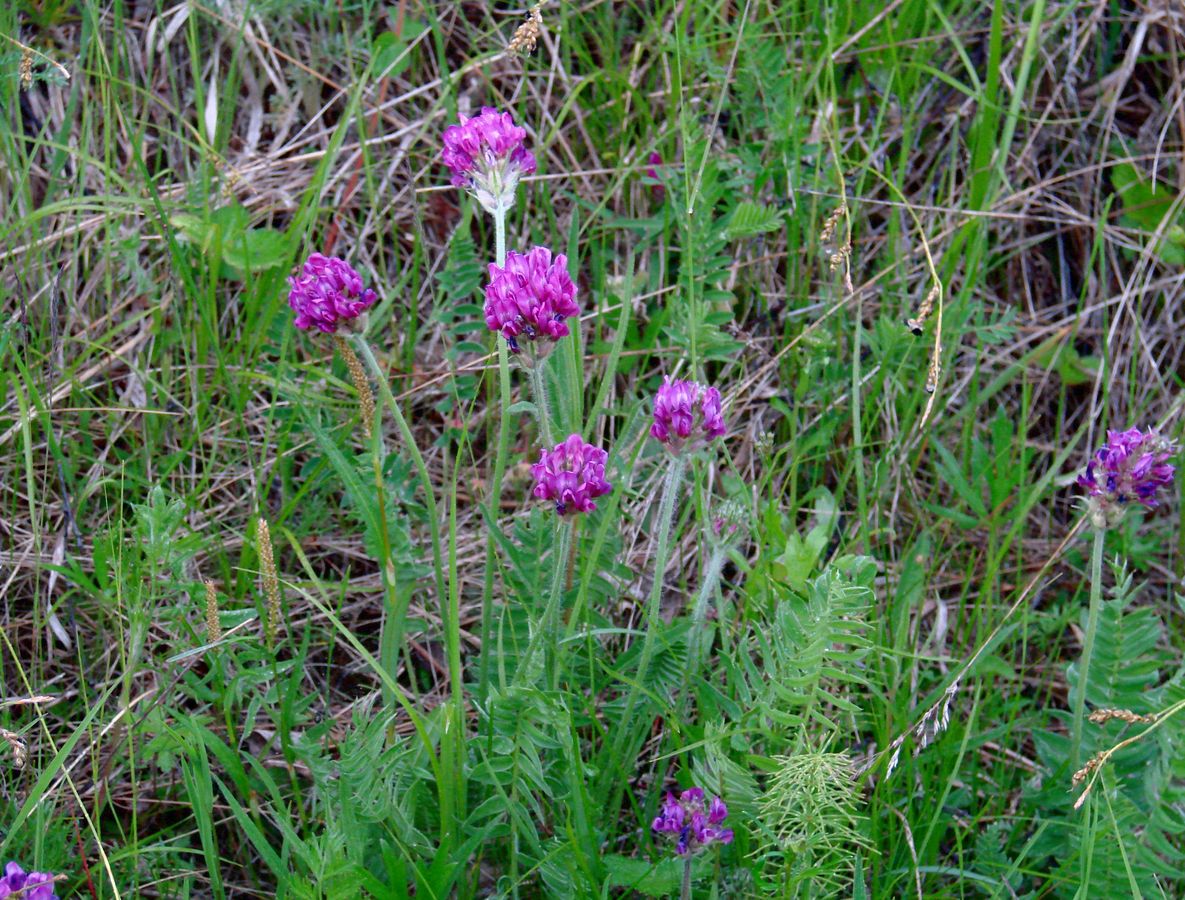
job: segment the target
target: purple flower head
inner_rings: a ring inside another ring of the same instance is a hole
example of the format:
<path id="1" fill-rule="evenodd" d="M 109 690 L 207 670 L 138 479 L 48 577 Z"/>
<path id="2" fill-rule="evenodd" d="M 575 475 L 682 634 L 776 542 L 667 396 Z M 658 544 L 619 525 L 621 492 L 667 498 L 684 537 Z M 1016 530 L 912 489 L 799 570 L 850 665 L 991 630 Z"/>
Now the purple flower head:
<path id="1" fill-rule="evenodd" d="M 1106 524 L 1120 515 L 1127 504 L 1134 501 L 1152 509 L 1158 505 L 1157 491 L 1171 484 L 1176 469 L 1169 461 L 1177 451 L 1176 446 L 1153 431 L 1141 432 L 1137 427 L 1123 431 L 1107 431 L 1107 442 L 1097 451 L 1076 483 L 1087 492 L 1100 524 Z"/>
<path id="2" fill-rule="evenodd" d="M 377 301 L 377 294 L 372 290 L 364 288 L 361 276 L 342 259 L 313 253 L 305 263 L 299 275 L 289 277 L 290 290 L 288 300 L 289 306 L 296 312 L 295 325 L 301 329 L 317 329 L 326 333 L 335 333 L 342 324 L 358 318 Z"/>
<path id="3" fill-rule="evenodd" d="M 536 159 L 523 145 L 527 131 L 515 124 L 510 114 L 491 107 L 484 107 L 479 115 L 471 118 L 461 116 L 460 124 L 451 126 L 444 131 L 442 160 L 452 172 L 452 185 L 465 189 L 475 196 L 487 212 L 494 214 L 499 209 L 505 211 L 514 206 L 516 186 L 521 175 L 536 172 Z"/>
<path id="4" fill-rule="evenodd" d="M 532 359 L 542 358 L 550 347 L 546 342 L 558 340 L 570 333 L 565 319 L 580 314 L 575 299 L 576 287 L 567 271 L 567 257 L 563 254 L 552 255 L 549 249 L 537 246 L 525 254 L 510 251 L 502 268 L 493 263 L 489 264 L 490 280 L 485 289 L 485 318 L 489 328 L 502 334 L 506 339 L 512 352 L 521 352 L 520 339 L 524 338 L 536 346 L 530 347 Z"/>
<path id="5" fill-rule="evenodd" d="M 18 863 L 9 861 L 4 870 L 4 875 L 0 880 L 0 898 L 14 897 L 23 900 L 58 900 L 54 887 L 54 876 L 48 873 L 36 872 L 26 873 Z"/>
<path id="6" fill-rule="evenodd" d="M 683 856 L 694 854 L 714 843 L 727 844 L 734 840 L 732 829 L 718 828 L 728 816 L 727 807 L 721 798 L 714 797 L 706 805 L 704 791 L 697 787 L 682 792 L 677 799 L 673 793 L 666 794 L 658 815 L 651 823 L 652 831 L 657 835 L 666 835 L 676 840 L 676 854 Z"/>
<path id="7" fill-rule="evenodd" d="M 610 492 L 611 486 L 605 479 L 606 452 L 583 441 L 579 434 L 573 434 L 552 449 L 541 451 L 540 461 L 532 466 L 532 475 L 536 483 L 533 493 L 535 497 L 555 502 L 557 514 L 563 515 L 578 512 L 588 513 L 597 508 L 593 500 Z"/>
<path id="8" fill-rule="evenodd" d="M 668 375 L 654 397 L 653 423 L 650 430 L 651 435 L 674 452 L 681 452 L 688 440 L 708 442 L 725 434 L 725 426 L 722 415 L 721 396 L 716 388 L 703 386 L 695 382 L 682 380 L 671 380 Z"/>

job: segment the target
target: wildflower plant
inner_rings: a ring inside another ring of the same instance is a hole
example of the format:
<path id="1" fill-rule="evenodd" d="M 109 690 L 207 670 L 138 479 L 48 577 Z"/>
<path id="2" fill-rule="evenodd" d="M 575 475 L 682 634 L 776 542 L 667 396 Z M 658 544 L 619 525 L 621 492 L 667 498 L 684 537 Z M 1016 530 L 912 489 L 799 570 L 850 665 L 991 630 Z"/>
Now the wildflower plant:
<path id="1" fill-rule="evenodd" d="M 372 466 L 378 483 L 382 484 L 383 452 L 380 427 L 370 427 L 375 408 L 362 360 L 378 385 L 386 407 L 396 424 L 404 447 L 412 458 L 428 510 L 437 594 L 444 606 L 442 620 L 457 622 L 456 595 L 445 591 L 438 513 L 431 478 L 420 450 L 388 383 L 387 375 L 366 339 L 367 311 L 377 300 L 377 293 L 365 285 L 360 274 L 341 259 L 313 252 L 306 260 L 299 275 L 289 278 L 289 305 L 295 313 L 294 326 L 303 330 L 332 335 L 338 350 L 342 353 L 360 396 L 366 435 L 371 441 Z M 398 582 L 389 559 L 381 568 L 387 601 L 379 655 L 381 664 L 392 680 L 398 664 L 406 602 L 399 594 Z M 458 629 L 451 628 L 448 650 L 450 679 L 458 715 L 461 690 L 461 668 Z M 274 567 L 268 585 L 268 641 L 274 640 L 278 610 L 278 589 L 273 591 Z M 261 518 L 261 551 L 266 546 L 265 575 L 271 548 L 265 522 Z M 392 681 L 384 686 L 389 703 L 396 700 Z M 390 557 L 390 547 L 383 552 Z"/>
<path id="2" fill-rule="evenodd" d="M 663 582 L 671 546 L 671 533 L 679 491 L 685 474 L 688 454 L 683 451 L 708 443 L 726 432 L 719 391 L 690 381 L 671 380 L 668 375 L 653 397 L 650 435 L 668 450 L 667 467 L 656 512 L 657 530 L 653 560 L 654 577 L 646 609 L 647 624 L 635 682 L 644 684 L 653 660 L 660 621 Z M 619 763 L 629 756 L 625 745 L 630 729 L 623 726 L 614 745 L 613 759 Z M 630 725 L 639 698 L 636 688 L 628 692 L 623 720 L 626 726 Z M 723 562 L 723 550 L 715 567 L 717 574 Z M 695 605 L 702 614 L 706 596 Z"/>
<path id="3" fill-rule="evenodd" d="M 1094 454 L 1077 480 L 1077 486 L 1084 491 L 1088 517 L 1094 529 L 1091 559 L 1090 594 L 1077 689 L 1073 696 L 1071 763 L 1075 771 L 1080 767 L 1086 696 L 1102 601 L 1102 568 L 1105 536 L 1108 529 L 1117 524 L 1133 503 L 1151 509 L 1157 508 L 1160 494 L 1172 484 L 1176 468 L 1170 461 L 1177 452 L 1177 446 L 1151 429 L 1144 431 L 1133 427 L 1122 431 L 1108 430 L 1106 442 Z"/>
<path id="4" fill-rule="evenodd" d="M 519 668 L 518 681 L 522 682 L 534 680 L 538 673 L 534 665 L 541 640 L 549 640 L 548 656 L 553 688 L 557 682 L 558 675 L 554 653 L 558 614 L 563 592 L 563 581 L 572 540 L 571 518 L 596 511 L 595 499 L 610 494 L 612 486 L 606 479 L 604 470 L 609 457 L 606 451 L 585 442 L 579 434 L 573 434 L 552 448 L 541 450 L 539 461 L 531 467 L 534 497 L 553 503 L 558 521 L 554 546 L 553 577 L 542 619 L 534 634 Z"/>
<path id="5" fill-rule="evenodd" d="M 1135 427 L 1122 431 L 1108 431 L 1107 440 L 1087 464 L 1085 471 L 1077 478 L 1077 485 L 1085 491 L 1091 520 L 1096 527 L 1113 527 L 1133 503 L 1152 509 L 1157 507 L 1160 493 L 1172 484 L 1175 468 L 1169 461 L 1178 452 L 1175 444 L 1152 430 L 1142 431 Z"/>
<path id="6" fill-rule="evenodd" d="M 563 254 L 553 255 L 549 249 L 537 245 L 525 254 L 513 251 L 507 252 L 504 264 L 489 264 L 489 281 L 486 287 L 484 312 L 487 326 L 505 339 L 507 347 L 526 368 L 535 402 L 536 415 L 542 440 L 549 445 L 552 439 L 545 378 L 541 364 L 556 341 L 570 334 L 568 319 L 579 316 L 579 308 L 575 302 L 576 287 L 567 270 L 567 257 Z"/>
<path id="7" fill-rule="evenodd" d="M 608 494 L 612 487 L 605 478 L 606 451 L 586 443 L 578 434 L 573 434 L 550 450 L 541 450 L 540 459 L 532 468 L 532 475 L 535 481 L 534 496 L 554 503 L 557 514 L 561 516 L 577 513 L 587 513 L 596 510 L 595 498 Z"/>
<path id="8" fill-rule="evenodd" d="M 727 806 L 720 797 L 713 797 L 707 802 L 703 788 L 693 787 L 682 792 L 677 796 L 669 791 L 664 799 L 658 816 L 653 819 L 651 827 L 656 836 L 664 836 L 674 841 L 675 851 L 678 855 L 686 857 L 703 851 L 714 844 L 728 845 L 733 841 L 733 830 L 720 827 L 728 816 Z"/>
<path id="9" fill-rule="evenodd" d="M 728 816 L 728 809 L 721 797 L 712 797 L 709 802 L 702 787 L 693 787 L 678 794 L 667 793 L 658 814 L 650 825 L 654 835 L 674 842 L 675 853 L 684 859 L 684 871 L 681 897 L 687 900 L 691 897 L 691 858 L 716 844 L 727 845 L 733 841 L 734 834 L 732 829 L 722 827 Z"/>

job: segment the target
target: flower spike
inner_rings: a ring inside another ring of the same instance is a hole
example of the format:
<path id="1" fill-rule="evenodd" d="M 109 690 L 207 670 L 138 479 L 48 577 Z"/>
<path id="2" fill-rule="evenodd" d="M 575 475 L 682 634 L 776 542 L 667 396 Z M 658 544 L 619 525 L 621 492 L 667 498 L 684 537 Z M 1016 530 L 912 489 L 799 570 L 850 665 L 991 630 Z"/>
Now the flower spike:
<path id="1" fill-rule="evenodd" d="M 1077 480 L 1078 486 L 1086 491 L 1095 524 L 1105 526 L 1117 522 L 1128 505 L 1133 501 L 1151 509 L 1158 505 L 1158 492 L 1172 484 L 1175 468 L 1169 461 L 1177 451 L 1176 445 L 1150 429 L 1146 432 L 1131 428 L 1125 431 L 1107 431 L 1107 442 L 1097 451 Z"/>
<path id="2" fill-rule="evenodd" d="M 559 515 L 591 512 L 596 509 L 595 498 L 608 494 L 612 485 L 605 479 L 606 451 L 584 442 L 579 434 L 573 434 L 550 450 L 541 451 L 539 462 L 532 466 L 532 475 L 536 483 L 533 493 L 537 498 L 553 501 Z"/>
<path id="3" fill-rule="evenodd" d="M 653 422 L 650 434 L 673 452 L 679 453 L 686 447 L 700 442 L 707 443 L 725 433 L 721 395 L 717 389 L 686 380 L 672 380 L 668 375 L 654 397 Z"/>
<path id="4" fill-rule="evenodd" d="M 675 850 L 678 855 L 686 857 L 701 851 L 714 843 L 727 844 L 732 842 L 734 835 L 732 829 L 718 828 L 728 816 L 727 807 L 721 798 L 714 797 L 705 805 L 705 794 L 702 788 L 694 787 L 682 792 L 677 798 L 672 792 L 666 794 L 658 816 L 652 821 L 651 828 L 656 835 L 664 835 L 676 841 Z"/>
<path id="5" fill-rule="evenodd" d="M 491 216 L 499 209 L 504 212 L 514 206 L 517 184 L 522 175 L 535 173 L 536 159 L 524 145 L 526 130 L 516 125 L 510 114 L 491 107 L 484 107 L 479 115 L 471 118 L 461 116 L 460 123 L 445 129 L 441 159 L 452 172 L 452 184 L 471 193 Z"/>
<path id="6" fill-rule="evenodd" d="M 364 287 L 361 276 L 342 259 L 313 253 L 305 263 L 300 274 L 288 278 L 290 289 L 288 300 L 289 306 L 296 312 L 295 327 L 305 330 L 316 328 L 323 333 L 335 334 L 340 326 L 349 324 L 363 315 L 377 300 L 377 293 Z"/>
<path id="7" fill-rule="evenodd" d="M 549 249 L 538 245 L 525 254 L 512 251 L 508 252 L 504 268 L 489 263 L 490 280 L 485 289 L 485 318 L 489 329 L 502 333 L 514 353 L 525 352 L 533 360 L 543 358 L 550 348 L 550 343 L 570 334 L 566 319 L 580 315 L 575 301 L 576 287 L 567 271 L 567 258 L 563 253 L 553 256 Z"/>

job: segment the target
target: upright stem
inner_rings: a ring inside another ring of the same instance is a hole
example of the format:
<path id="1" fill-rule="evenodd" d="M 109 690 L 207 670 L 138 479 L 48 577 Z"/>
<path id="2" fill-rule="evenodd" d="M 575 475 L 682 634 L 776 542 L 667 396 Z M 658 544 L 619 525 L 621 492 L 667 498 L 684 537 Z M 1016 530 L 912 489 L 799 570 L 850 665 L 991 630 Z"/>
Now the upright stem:
<path id="1" fill-rule="evenodd" d="M 641 656 L 634 683 L 631 687 L 614 746 L 612 761 L 615 767 L 621 763 L 620 757 L 626 743 L 632 734 L 632 718 L 638 697 L 644 687 L 654 653 L 661 611 L 661 602 L 663 583 L 670 547 L 670 535 L 676 502 L 686 465 L 686 459 L 681 455 L 676 455 L 671 458 L 665 478 L 657 515 L 658 521 L 658 532 L 654 562 L 654 579 L 647 607 L 647 621 Z"/>
<path id="2" fill-rule="evenodd" d="M 558 534 L 553 553 L 553 575 L 545 609 L 538 626 L 531 635 L 526 652 L 518 664 L 515 679 L 516 684 L 525 684 L 527 679 L 531 677 L 534 659 L 542 642 L 547 640 L 547 668 L 551 670 L 548 681 L 553 689 L 558 685 L 558 672 L 555 666 L 556 651 L 559 640 L 557 625 L 558 613 L 564 591 L 567 558 L 572 535 L 572 522 L 562 519 L 557 526 Z"/>
<path id="3" fill-rule="evenodd" d="M 501 486 L 505 471 L 509 440 L 509 409 L 512 404 L 508 348 L 505 340 L 496 334 L 495 339 L 498 357 L 499 419 L 495 449 L 495 459 L 487 499 L 487 517 L 490 528 L 496 528 Z M 489 675 L 493 606 L 493 594 L 495 571 L 495 540 L 487 541 L 486 563 L 483 584 L 483 597 L 481 619 L 481 658 L 478 682 L 483 692 L 490 683 Z M 495 263 L 500 267 L 505 266 L 506 246 L 506 209 L 499 205 L 494 214 L 496 252 Z"/>
<path id="4" fill-rule="evenodd" d="M 710 647 L 710 636 L 705 633 L 706 614 L 709 601 L 719 582 L 727 552 L 727 546 L 719 543 L 713 550 L 704 573 L 703 580 L 694 605 L 688 643 L 688 663 L 685 671 L 684 694 L 684 703 L 687 702 L 692 682 L 701 668 L 706 648 Z"/>
<path id="5" fill-rule="evenodd" d="M 1078 771 L 1081 764 L 1081 745 L 1084 723 L 1085 703 L 1091 663 L 1102 602 L 1102 567 L 1106 529 L 1096 524 L 1092 548 L 1089 604 L 1086 630 L 1079 667 L 1078 688 L 1074 702 L 1071 759 L 1071 771 Z"/>
<path id="6" fill-rule="evenodd" d="M 550 415 L 545 380 L 545 376 L 543 372 L 544 360 L 540 359 L 535 361 L 532 367 L 528 369 L 530 384 L 537 413 L 537 420 L 540 431 L 540 437 L 545 447 L 549 449 L 554 446 L 550 423 Z"/>
<path id="7" fill-rule="evenodd" d="M 689 854 L 684 860 L 684 865 L 681 890 L 681 900 L 691 900 L 692 895 L 691 891 L 692 881 L 692 858 Z"/>
<path id="8" fill-rule="evenodd" d="M 506 248 L 506 231 L 505 220 L 508 209 L 500 203 L 496 208 L 493 216 L 495 224 L 495 262 L 500 268 L 505 266 Z"/>

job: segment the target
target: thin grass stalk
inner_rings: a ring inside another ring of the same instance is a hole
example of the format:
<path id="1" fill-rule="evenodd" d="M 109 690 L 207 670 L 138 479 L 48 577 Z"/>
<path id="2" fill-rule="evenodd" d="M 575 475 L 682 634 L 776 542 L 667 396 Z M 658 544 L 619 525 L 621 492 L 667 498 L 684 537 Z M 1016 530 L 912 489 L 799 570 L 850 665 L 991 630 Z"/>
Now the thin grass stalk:
<path id="1" fill-rule="evenodd" d="M 1102 600 L 1102 566 L 1106 528 L 1095 526 L 1092 546 L 1090 590 L 1087 623 L 1079 669 L 1078 684 L 1073 710 L 1071 757 L 1071 769 L 1077 772 L 1081 763 L 1081 743 L 1083 733 L 1086 695 Z"/>
<path id="2" fill-rule="evenodd" d="M 509 440 L 509 409 L 512 404 L 508 345 L 500 335 L 495 335 L 498 358 L 499 416 L 494 463 L 487 500 L 487 519 L 490 530 L 497 527 L 501 486 L 505 471 Z M 482 649 L 478 681 L 479 689 L 483 696 L 490 681 L 489 674 L 493 608 L 493 591 L 496 565 L 495 542 L 491 537 L 487 544 L 480 631 Z M 506 209 L 499 204 L 494 213 L 495 235 L 495 263 L 500 267 L 505 266 L 506 246 Z"/>

